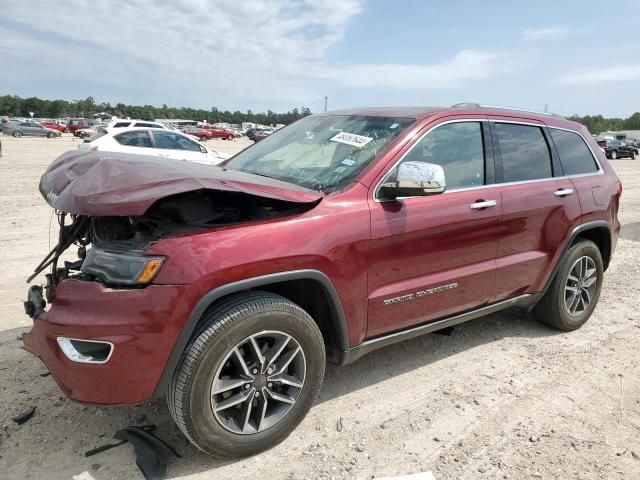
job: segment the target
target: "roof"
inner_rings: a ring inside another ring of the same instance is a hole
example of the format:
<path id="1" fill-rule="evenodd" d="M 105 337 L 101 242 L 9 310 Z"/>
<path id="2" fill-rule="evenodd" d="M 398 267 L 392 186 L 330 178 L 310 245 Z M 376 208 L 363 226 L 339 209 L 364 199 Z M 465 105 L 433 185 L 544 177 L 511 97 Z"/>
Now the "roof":
<path id="1" fill-rule="evenodd" d="M 441 117 L 452 115 L 489 115 L 536 120 L 549 125 L 564 126 L 575 128 L 579 124 L 554 114 L 534 111 L 530 110 L 507 107 L 482 105 L 474 103 L 461 103 L 450 107 L 406 106 L 371 107 L 359 107 L 328 112 L 319 115 L 344 115 L 390 117 L 410 118 L 418 120 L 436 114 Z"/>
<path id="2" fill-rule="evenodd" d="M 366 116 L 389 117 L 397 117 L 417 119 L 422 118 L 428 115 L 446 109 L 442 107 L 424 107 L 402 106 L 390 106 L 388 107 L 359 107 L 328 112 L 320 115 L 345 115 Z"/>

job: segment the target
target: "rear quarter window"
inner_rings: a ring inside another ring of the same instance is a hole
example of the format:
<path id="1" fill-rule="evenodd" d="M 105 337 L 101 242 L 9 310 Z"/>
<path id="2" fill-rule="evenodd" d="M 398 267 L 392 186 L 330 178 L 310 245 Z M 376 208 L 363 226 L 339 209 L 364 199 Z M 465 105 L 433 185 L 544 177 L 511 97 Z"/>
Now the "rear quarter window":
<path id="1" fill-rule="evenodd" d="M 568 131 L 551 128 L 549 130 L 559 156 L 565 175 L 574 175 L 598 172 L 598 166 L 590 150 L 580 135 L 576 133 Z"/>
<path id="2" fill-rule="evenodd" d="M 525 125 L 504 123 L 495 123 L 495 127 L 501 154 L 503 177 L 503 182 L 513 182 L 549 178 L 553 176 L 551 164 L 551 158 L 549 148 L 543 133 L 541 127 Z"/>

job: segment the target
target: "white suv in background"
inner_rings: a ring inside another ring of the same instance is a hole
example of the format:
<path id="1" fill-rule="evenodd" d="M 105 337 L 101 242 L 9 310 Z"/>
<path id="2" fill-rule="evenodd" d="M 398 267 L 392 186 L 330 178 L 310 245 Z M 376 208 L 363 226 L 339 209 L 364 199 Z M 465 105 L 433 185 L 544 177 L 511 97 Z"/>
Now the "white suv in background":
<path id="1" fill-rule="evenodd" d="M 93 151 L 120 152 L 144 155 L 150 155 L 167 158 L 190 161 L 215 165 L 230 157 L 230 155 L 212 150 L 182 133 L 164 128 L 136 128 L 118 127 L 109 131 L 104 129 L 77 146 L 79 150 Z"/>
<path id="2" fill-rule="evenodd" d="M 165 125 L 157 122 L 141 120 L 120 119 L 114 120 L 108 125 L 104 128 L 109 132 L 115 129 L 130 128 L 156 128 L 160 129 L 171 130 Z"/>

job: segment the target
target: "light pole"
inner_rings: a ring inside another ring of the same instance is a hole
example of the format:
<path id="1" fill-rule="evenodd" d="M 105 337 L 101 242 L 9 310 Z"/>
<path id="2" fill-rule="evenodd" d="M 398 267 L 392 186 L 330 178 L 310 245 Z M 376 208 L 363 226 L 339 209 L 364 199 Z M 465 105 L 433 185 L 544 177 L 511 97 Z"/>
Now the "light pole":
<path id="1" fill-rule="evenodd" d="M 328 98 L 326 95 L 324 98 L 324 112 L 327 112 L 327 106 Z"/>

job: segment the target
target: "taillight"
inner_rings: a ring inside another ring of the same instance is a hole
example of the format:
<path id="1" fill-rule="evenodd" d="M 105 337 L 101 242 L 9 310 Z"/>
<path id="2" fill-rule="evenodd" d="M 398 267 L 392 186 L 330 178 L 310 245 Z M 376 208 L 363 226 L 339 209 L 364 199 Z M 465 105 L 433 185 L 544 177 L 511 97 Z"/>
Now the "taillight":
<path id="1" fill-rule="evenodd" d="M 618 180 L 617 183 L 617 191 L 616 196 L 619 200 L 620 199 L 622 192 L 623 189 L 622 184 L 620 180 Z"/>
<path id="2" fill-rule="evenodd" d="M 90 152 L 94 152 L 98 151 L 98 146 L 94 146 L 90 148 L 89 151 Z"/>

